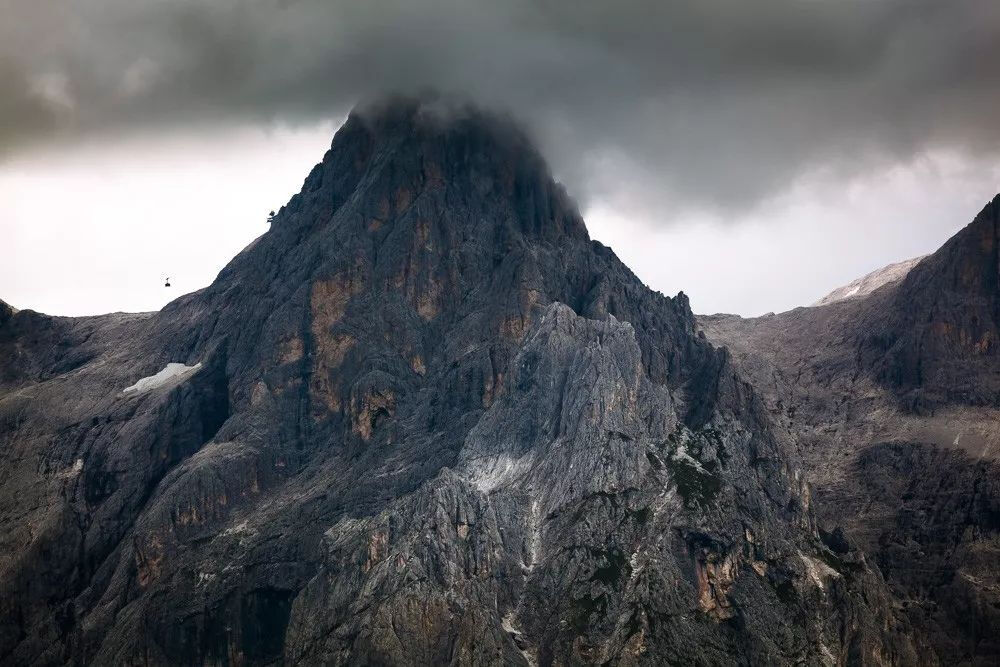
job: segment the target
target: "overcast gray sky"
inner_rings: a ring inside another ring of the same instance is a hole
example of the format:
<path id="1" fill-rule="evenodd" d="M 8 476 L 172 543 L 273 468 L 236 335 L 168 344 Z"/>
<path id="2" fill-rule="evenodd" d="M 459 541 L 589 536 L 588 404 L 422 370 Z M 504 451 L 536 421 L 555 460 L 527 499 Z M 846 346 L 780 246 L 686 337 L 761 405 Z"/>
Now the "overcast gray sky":
<path id="1" fill-rule="evenodd" d="M 6 257 L 0 265 L 0 297 L 15 305 L 64 315 L 157 308 L 179 292 L 204 286 L 234 253 L 266 229 L 265 214 L 288 199 L 323 152 L 346 111 L 362 97 L 433 87 L 511 111 L 528 126 L 586 213 L 591 234 L 612 246 L 653 288 L 690 293 L 696 311 L 756 314 L 811 302 L 833 287 L 889 262 L 931 251 L 970 219 L 1000 187 L 1000 3 L 990 0 L 818 0 L 579 1 L 373 0 L 364 3 L 318 0 L 0 0 L 0 229 Z M 170 292 L 159 283 L 168 273 L 174 280 Z"/>

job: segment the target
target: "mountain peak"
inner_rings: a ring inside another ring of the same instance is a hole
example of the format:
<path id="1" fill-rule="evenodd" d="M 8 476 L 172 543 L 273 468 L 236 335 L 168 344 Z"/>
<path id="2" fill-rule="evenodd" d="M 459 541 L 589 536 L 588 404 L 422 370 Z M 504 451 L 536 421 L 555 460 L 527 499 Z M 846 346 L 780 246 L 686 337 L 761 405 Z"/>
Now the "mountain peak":
<path id="1" fill-rule="evenodd" d="M 375 135 L 385 138 L 401 134 L 411 135 L 417 134 L 429 139 L 462 134 L 469 136 L 479 135 L 479 140 L 492 142 L 495 148 L 520 151 L 538 160 L 542 159 L 524 127 L 511 115 L 500 110 L 483 107 L 469 99 L 432 92 L 415 95 L 392 95 L 361 101 L 350 113 L 348 122 L 358 121 Z"/>
<path id="2" fill-rule="evenodd" d="M 709 317 L 700 322 L 710 341 L 729 346 L 747 377 L 799 444 L 802 464 L 814 493 L 822 540 L 836 551 L 860 547 L 885 573 L 903 616 L 909 619 L 927 662 L 998 664 L 1000 646 L 980 641 L 978 629 L 995 620 L 1000 597 L 991 583 L 996 563 L 975 556 L 991 548 L 997 537 L 996 503 L 1000 495 L 996 419 L 1000 396 L 1000 200 L 998 196 L 939 249 L 916 264 L 903 276 L 863 296 L 871 275 L 847 287 L 856 293 L 829 307 L 801 308 L 765 318 Z M 931 572 L 963 572 L 962 581 L 927 589 L 927 576 Z M 912 655 L 891 660 L 904 665 L 921 663 Z M 834 526 L 843 531 L 846 543 L 825 531 Z"/>
<path id="3" fill-rule="evenodd" d="M 832 291 L 811 306 L 821 306 L 845 300 L 865 297 L 883 286 L 901 281 L 927 255 L 924 255 L 899 262 L 893 263 L 871 272 L 847 284 Z"/>
<path id="4" fill-rule="evenodd" d="M 648 663 L 729 662 L 729 655 L 771 656 L 782 645 L 790 663 L 818 663 L 823 655 L 897 655 L 897 639 L 884 633 L 892 611 L 862 560 L 849 581 L 825 565 L 813 530 L 808 491 L 786 455 L 784 437 L 723 352 L 698 335 L 686 296 L 670 299 L 648 289 L 608 248 L 590 240 L 578 211 L 516 122 L 471 106 L 402 98 L 365 105 L 351 114 L 321 162 L 263 236 L 231 262 L 214 283 L 147 318 L 32 322 L 2 332 L 7 349 L 0 423 L 7 475 L 0 483 L 0 523 L 13 529 L 0 550 L 0 661 L 29 665 L 75 655 L 80 663 L 414 664 L 525 664 L 627 662 L 637 654 Z M 788 613 L 798 599 L 808 600 L 817 613 Z M 851 631 L 825 635 L 827 626 Z"/>
<path id="5" fill-rule="evenodd" d="M 889 308 L 875 307 L 869 315 L 868 330 L 881 332 L 872 343 L 871 353 L 880 358 L 881 378 L 907 395 L 913 409 L 925 409 L 935 405 L 954 402 L 976 405 L 1000 403 L 1000 276 L 1000 195 L 990 201 L 970 223 L 951 238 L 937 251 L 914 267 L 899 284 Z"/>
<path id="6" fill-rule="evenodd" d="M 433 94 L 418 96 L 391 96 L 359 104 L 335 135 L 330 149 L 306 178 L 301 192 L 279 211 L 275 222 L 297 226 L 322 222 L 307 213 L 319 212 L 321 218 L 327 217 L 350 198 L 360 196 L 373 201 L 379 221 L 405 212 L 419 200 L 453 201 L 457 196 L 480 208 L 487 206 L 509 208 L 522 233 L 552 241 L 563 234 L 582 239 L 589 238 L 575 203 L 554 179 L 547 164 L 524 129 L 509 115 L 484 109 L 470 102 Z"/>
<path id="7" fill-rule="evenodd" d="M 997 295 L 1000 282 L 1000 265 L 998 261 L 998 249 L 1000 245 L 1000 195 L 996 195 L 977 215 L 974 220 L 948 240 L 928 261 L 921 269 L 910 274 L 907 281 L 911 289 L 926 289 L 937 294 L 942 290 L 962 294 L 976 294 L 991 298 Z"/>
<path id="8" fill-rule="evenodd" d="M 0 300 L 0 325 L 4 324 L 5 322 L 19 311 L 2 300 Z"/>

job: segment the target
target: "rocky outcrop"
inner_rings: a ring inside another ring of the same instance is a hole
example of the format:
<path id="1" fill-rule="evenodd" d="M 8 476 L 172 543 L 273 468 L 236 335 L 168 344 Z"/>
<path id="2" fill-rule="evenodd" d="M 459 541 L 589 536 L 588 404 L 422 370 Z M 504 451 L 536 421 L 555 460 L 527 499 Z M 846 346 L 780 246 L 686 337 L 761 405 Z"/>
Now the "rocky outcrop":
<path id="1" fill-rule="evenodd" d="M 890 306 L 881 312 L 869 310 L 862 325 L 864 361 L 875 364 L 879 380 L 901 394 L 909 409 L 929 411 L 938 405 L 953 403 L 978 406 L 1000 407 L 1000 264 L 997 259 L 1000 248 L 1000 199 L 999 195 L 979 213 L 975 220 L 946 243 L 940 250 L 917 265 L 892 294 Z"/>
<path id="2" fill-rule="evenodd" d="M 354 112 L 269 231 L 235 258 L 211 286 L 149 315 L 68 320 L 21 310 L 0 323 L 3 350 L 0 441 L 9 464 L 0 474 L 0 517 L 5 555 L 0 568 L 0 661 L 15 664 L 666 664 L 911 664 L 922 656 L 907 621 L 895 613 L 885 583 L 860 552 L 838 555 L 818 537 L 809 489 L 789 457 L 791 439 L 773 425 L 755 390 L 738 375 L 728 354 L 699 335 L 687 299 L 650 292 L 607 248 L 589 239 L 582 220 L 531 144 L 512 121 L 473 109 L 397 98 Z"/>
<path id="3" fill-rule="evenodd" d="M 997 561 L 996 458 L 1000 448 L 997 396 L 998 359 L 995 341 L 998 322 L 997 214 L 1000 196 L 937 252 L 923 259 L 902 278 L 862 297 L 745 321 L 735 316 L 699 317 L 700 326 L 714 342 L 728 346 L 743 374 L 758 388 L 774 422 L 796 443 L 797 458 L 815 491 L 815 506 L 822 534 L 845 551 L 864 551 L 878 566 L 906 614 L 942 664 L 991 664 L 1000 658 L 995 638 L 1000 594 L 994 575 Z M 832 539 L 838 529 L 844 537 Z"/>
<path id="4" fill-rule="evenodd" d="M 812 305 L 821 306 L 849 299 L 859 299 L 867 296 L 876 290 L 888 285 L 894 284 L 904 279 L 911 269 L 924 259 L 924 256 L 890 264 L 853 281 L 846 285 L 832 291 Z"/>

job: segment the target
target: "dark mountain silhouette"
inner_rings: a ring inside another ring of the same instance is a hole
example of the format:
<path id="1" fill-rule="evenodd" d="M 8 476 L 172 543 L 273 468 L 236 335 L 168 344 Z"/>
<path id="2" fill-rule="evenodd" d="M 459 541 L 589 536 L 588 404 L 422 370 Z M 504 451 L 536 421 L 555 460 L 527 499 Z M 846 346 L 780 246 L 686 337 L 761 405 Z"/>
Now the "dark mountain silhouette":
<path id="1" fill-rule="evenodd" d="M 516 123 L 474 108 L 430 100 L 390 99 L 353 112 L 299 192 L 275 215 L 271 228 L 232 261 L 209 288 L 179 298 L 158 313 L 63 319 L 0 306 L 0 616 L 0 663 L 12 664 L 912 664 L 935 659 L 864 552 L 841 540 L 820 538 L 812 496 L 796 463 L 796 441 L 735 368 L 728 353 L 700 335 L 687 298 L 650 292 L 605 246 L 590 240 L 577 210 Z"/>

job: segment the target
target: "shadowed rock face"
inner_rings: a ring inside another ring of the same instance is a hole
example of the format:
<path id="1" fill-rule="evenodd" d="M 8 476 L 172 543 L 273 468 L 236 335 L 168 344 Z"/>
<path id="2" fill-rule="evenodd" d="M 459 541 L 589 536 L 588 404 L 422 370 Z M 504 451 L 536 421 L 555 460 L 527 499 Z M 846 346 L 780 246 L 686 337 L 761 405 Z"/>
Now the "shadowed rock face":
<path id="1" fill-rule="evenodd" d="M 999 195 L 979 213 L 973 222 L 947 242 L 940 250 L 915 266 L 891 296 L 891 302 L 884 311 L 869 311 L 863 331 L 866 335 L 865 360 L 877 365 L 879 379 L 901 394 L 909 407 L 916 410 L 931 410 L 938 404 L 958 403 L 1000 407 L 1000 227 L 1000 199 Z"/>
<path id="2" fill-rule="evenodd" d="M 471 108 L 441 110 L 418 100 L 390 100 L 353 113 L 298 194 L 277 214 L 272 229 L 236 257 L 209 288 L 176 300 L 159 313 L 71 319 L 0 309 L 0 541 L 0 662 L 15 664 L 688 664 L 915 664 L 923 656 L 905 618 L 895 616 L 887 586 L 860 552 L 835 553 L 817 537 L 809 491 L 788 457 L 791 442 L 721 351 L 699 335 L 685 295 L 671 299 L 650 291 L 605 247 L 591 240 L 577 211 L 515 124 Z"/>
<path id="3" fill-rule="evenodd" d="M 759 389 L 773 421 L 796 443 L 797 457 L 815 491 L 815 508 L 823 531 L 831 535 L 841 527 L 848 544 L 865 552 L 875 561 L 919 635 L 927 638 L 941 664 L 995 664 L 1000 658 L 1000 589 L 996 576 L 1000 555 L 1000 498 L 998 494 L 1000 439 L 1000 356 L 996 342 L 1000 323 L 1000 266 L 998 262 L 1000 196 L 940 249 L 914 266 L 902 280 L 887 285 L 862 298 L 748 320 L 732 316 L 699 317 L 700 326 L 714 342 L 729 346 L 743 374 Z"/>

